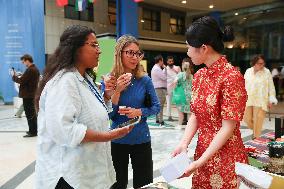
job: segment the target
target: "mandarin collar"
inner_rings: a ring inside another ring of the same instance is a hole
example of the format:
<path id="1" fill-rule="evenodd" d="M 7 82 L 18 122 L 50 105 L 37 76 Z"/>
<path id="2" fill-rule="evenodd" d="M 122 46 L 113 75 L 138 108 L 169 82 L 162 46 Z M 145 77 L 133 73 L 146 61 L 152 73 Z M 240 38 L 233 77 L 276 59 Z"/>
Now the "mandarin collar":
<path id="1" fill-rule="evenodd" d="M 224 67 L 225 63 L 227 63 L 227 59 L 223 56 L 220 57 L 220 58 L 213 63 L 210 67 L 205 67 L 207 68 L 207 72 L 208 74 L 212 74 L 220 70 Z"/>

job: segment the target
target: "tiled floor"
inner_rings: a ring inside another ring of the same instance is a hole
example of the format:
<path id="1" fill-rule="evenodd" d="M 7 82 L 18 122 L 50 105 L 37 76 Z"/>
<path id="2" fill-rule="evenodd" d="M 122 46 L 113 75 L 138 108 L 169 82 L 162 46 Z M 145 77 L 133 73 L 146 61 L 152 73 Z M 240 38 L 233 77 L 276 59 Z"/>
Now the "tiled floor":
<path id="1" fill-rule="evenodd" d="M 35 148 L 36 138 L 24 138 L 22 137 L 27 129 L 27 125 L 25 117 L 21 118 L 13 118 L 14 111 L 12 106 L 2 106 L 0 108 L 0 153 L 1 151 L 0 160 L 0 189 L 10 189 L 14 188 L 21 189 L 29 189 L 33 188 L 34 178 L 34 162 L 36 158 Z M 170 157 L 170 153 L 175 147 L 177 145 L 183 134 L 184 130 L 176 130 L 171 127 L 177 125 L 177 113 L 174 107 L 173 109 L 173 117 L 175 118 L 175 122 L 166 122 L 169 126 L 162 128 L 155 126 L 151 127 L 152 144 L 153 152 L 154 171 L 155 181 L 159 180 L 163 180 L 160 176 L 159 169 Z M 191 177 L 174 181 L 171 184 L 179 188 L 190 188 L 191 184 Z M 245 127 L 242 122 L 241 132 L 244 140 L 248 139 L 252 132 Z M 265 121 L 264 130 L 274 130 L 274 118 L 270 122 L 267 118 Z M 192 157 L 194 153 L 194 149 L 196 145 L 196 137 L 194 137 L 193 142 L 190 144 L 188 153 L 189 157 Z M 129 165 L 129 187 L 132 187 L 132 170 Z M 150 122 L 154 122 L 154 119 L 150 119 Z M 243 189 L 247 187 L 242 186 Z"/>

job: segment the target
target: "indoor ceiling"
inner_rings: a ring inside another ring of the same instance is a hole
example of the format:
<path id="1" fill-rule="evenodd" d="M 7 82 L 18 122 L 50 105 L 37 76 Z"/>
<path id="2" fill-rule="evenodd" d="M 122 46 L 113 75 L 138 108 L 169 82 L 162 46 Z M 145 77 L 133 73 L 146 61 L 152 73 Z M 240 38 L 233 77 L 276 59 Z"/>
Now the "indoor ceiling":
<path id="1" fill-rule="evenodd" d="M 213 11 L 227 11 L 241 8 L 246 7 L 255 6 L 255 5 L 271 3 L 271 2 L 282 1 L 280 0 L 187 0 L 185 5 L 182 2 L 182 0 L 144 0 L 145 3 L 156 5 L 162 7 L 168 8 L 172 8 L 184 11 Z M 209 9 L 209 5 L 213 4 L 215 8 Z"/>

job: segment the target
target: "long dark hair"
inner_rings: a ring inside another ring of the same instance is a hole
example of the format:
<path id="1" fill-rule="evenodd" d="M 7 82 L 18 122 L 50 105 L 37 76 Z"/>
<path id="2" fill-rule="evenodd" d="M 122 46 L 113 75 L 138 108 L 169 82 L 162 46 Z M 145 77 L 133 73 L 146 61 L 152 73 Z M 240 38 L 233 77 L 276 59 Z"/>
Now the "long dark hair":
<path id="1" fill-rule="evenodd" d="M 205 16 L 200 18 L 194 22 L 192 24 L 188 29 L 186 33 L 186 40 L 189 45 L 193 47 L 198 48 L 202 46 L 203 44 L 206 45 L 210 45 L 216 52 L 220 53 L 224 50 L 224 46 L 223 42 L 226 42 L 234 40 L 233 28 L 230 26 L 226 26 L 224 27 L 224 31 L 222 31 L 217 22 L 214 18 L 207 16 Z"/>
<path id="2" fill-rule="evenodd" d="M 39 108 L 39 102 L 40 96 L 47 82 L 51 79 L 60 71 L 64 69 L 66 71 L 74 70 L 77 57 L 77 50 L 82 46 L 83 46 L 86 40 L 88 35 L 95 32 L 94 30 L 88 27 L 79 25 L 73 25 L 68 27 L 67 27 L 60 37 L 60 41 L 58 46 L 53 54 L 49 57 L 48 62 L 44 70 L 43 76 L 39 84 L 39 85 L 38 89 L 36 93 L 35 100 L 36 109 L 38 110 Z"/>

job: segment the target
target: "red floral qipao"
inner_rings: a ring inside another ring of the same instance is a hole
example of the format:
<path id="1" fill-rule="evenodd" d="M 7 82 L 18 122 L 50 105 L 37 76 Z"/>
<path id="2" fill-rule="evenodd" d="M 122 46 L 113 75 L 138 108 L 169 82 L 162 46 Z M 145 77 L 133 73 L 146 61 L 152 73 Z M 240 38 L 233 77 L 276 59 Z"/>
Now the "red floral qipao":
<path id="1" fill-rule="evenodd" d="M 235 162 L 240 162 L 247 163 L 248 160 L 245 151 L 240 132 L 240 121 L 242 120 L 247 99 L 245 87 L 245 82 L 243 76 L 232 65 L 228 63 L 224 56 L 222 57 L 214 63 L 208 68 L 202 68 L 194 75 L 194 79 L 192 85 L 192 93 L 191 110 L 196 115 L 198 124 L 198 140 L 194 158 L 196 160 L 200 158 L 222 126 L 222 120 L 233 120 L 237 121 L 237 126 L 232 136 L 218 152 L 203 166 L 196 171 L 193 177 L 193 188 L 212 189 L 225 189 L 236 188 L 237 184 L 237 178 L 235 172 Z"/>

